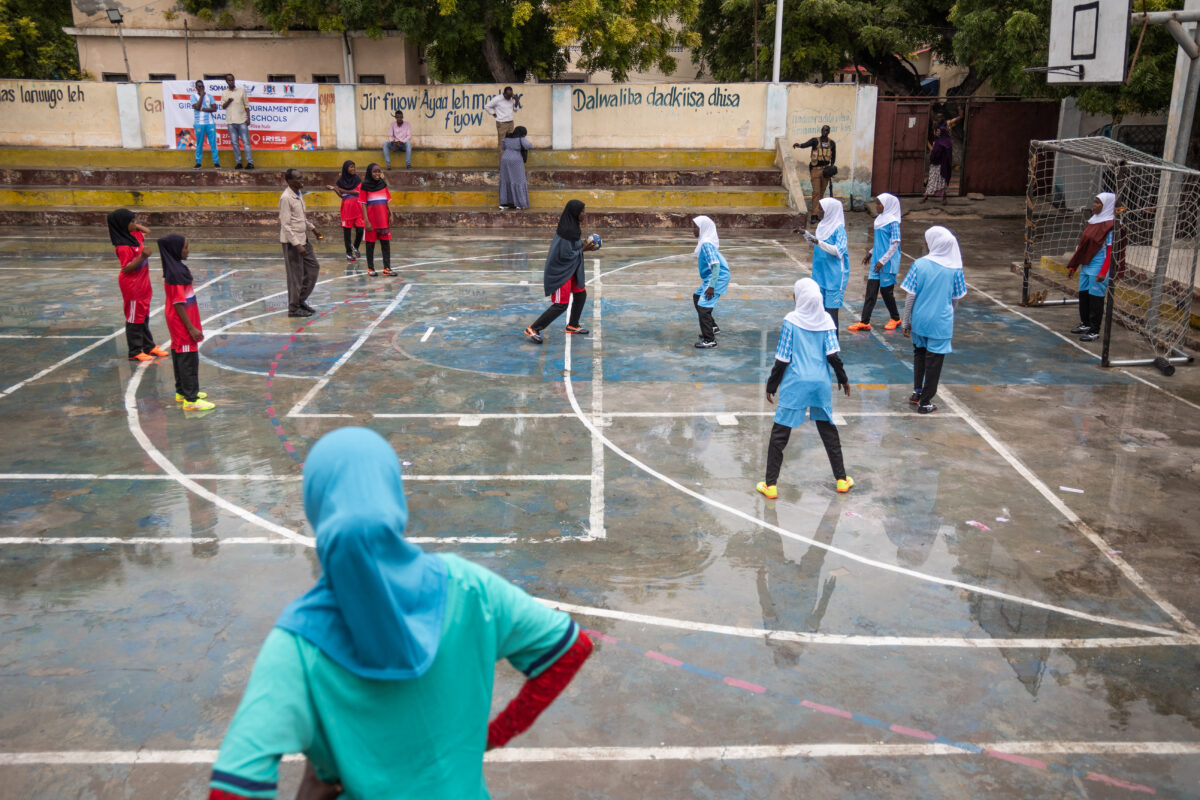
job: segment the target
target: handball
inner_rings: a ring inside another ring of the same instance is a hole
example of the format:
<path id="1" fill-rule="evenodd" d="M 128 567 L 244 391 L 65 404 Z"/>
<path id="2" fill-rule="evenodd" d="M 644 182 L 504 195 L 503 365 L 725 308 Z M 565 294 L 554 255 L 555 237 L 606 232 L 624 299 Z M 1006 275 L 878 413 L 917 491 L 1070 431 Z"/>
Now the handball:
<path id="1" fill-rule="evenodd" d="M 596 233 L 593 233 L 588 236 L 588 240 L 595 245 L 596 249 L 600 249 L 602 245 L 602 239 L 600 235 Z"/>

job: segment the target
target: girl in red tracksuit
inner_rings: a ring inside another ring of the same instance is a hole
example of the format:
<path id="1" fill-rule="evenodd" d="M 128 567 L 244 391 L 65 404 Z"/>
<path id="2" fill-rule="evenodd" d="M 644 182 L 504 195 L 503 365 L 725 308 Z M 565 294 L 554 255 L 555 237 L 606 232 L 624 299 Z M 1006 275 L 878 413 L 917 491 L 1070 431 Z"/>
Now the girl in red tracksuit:
<path id="1" fill-rule="evenodd" d="M 129 360 L 149 361 L 156 357 L 166 357 L 168 352 L 155 344 L 148 323 L 149 308 L 152 297 L 152 288 L 149 276 L 148 263 L 151 252 L 143 248 L 144 237 L 150 230 L 135 221 L 135 213 L 123 208 L 111 212 L 107 218 L 110 237 L 121 267 L 118 281 L 121 293 Z"/>
<path id="2" fill-rule="evenodd" d="M 391 198 L 382 170 L 378 164 L 371 163 L 367 169 L 367 176 L 362 181 L 359 193 L 359 198 L 363 208 L 366 226 L 365 238 L 367 251 L 367 274 L 373 276 L 377 274 L 374 268 L 374 251 L 377 240 L 381 248 L 383 264 L 382 275 L 391 276 L 395 274 L 391 269 L 390 246 L 391 239 L 389 202 Z"/>

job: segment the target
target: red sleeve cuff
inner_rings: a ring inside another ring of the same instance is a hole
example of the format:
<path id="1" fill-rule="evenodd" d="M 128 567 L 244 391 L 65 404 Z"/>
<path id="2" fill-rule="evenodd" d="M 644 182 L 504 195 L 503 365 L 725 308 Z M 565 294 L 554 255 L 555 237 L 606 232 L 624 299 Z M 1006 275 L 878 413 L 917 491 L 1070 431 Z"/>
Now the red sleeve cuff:
<path id="1" fill-rule="evenodd" d="M 566 687 L 592 652 L 594 645 L 584 632 L 580 631 L 574 644 L 566 651 L 548 668 L 537 677 L 527 681 L 517 695 L 488 727 L 488 748 L 503 747 L 514 737 L 528 729 L 536 719 L 557 697 Z"/>

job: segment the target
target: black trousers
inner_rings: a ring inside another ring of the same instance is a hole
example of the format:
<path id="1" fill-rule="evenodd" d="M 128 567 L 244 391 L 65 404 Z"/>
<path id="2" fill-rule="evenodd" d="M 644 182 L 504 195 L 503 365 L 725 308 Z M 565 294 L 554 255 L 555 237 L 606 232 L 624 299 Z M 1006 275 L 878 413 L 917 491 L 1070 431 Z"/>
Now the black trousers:
<path id="1" fill-rule="evenodd" d="M 778 423 L 773 423 L 768 448 L 765 481 L 768 486 L 776 485 L 783 461 L 783 452 L 790 439 L 791 429 Z M 839 435 L 836 426 L 829 422 L 817 420 L 815 423 L 828 457 L 835 479 L 842 480 L 846 478 Z"/>
<path id="2" fill-rule="evenodd" d="M 381 251 L 384 269 L 390 268 L 390 240 L 381 240 L 377 240 Z M 374 258 L 375 242 L 367 241 L 366 246 L 367 265 L 369 269 L 374 269 Z"/>
<path id="3" fill-rule="evenodd" d="M 1093 296 L 1088 292 L 1078 292 L 1078 301 L 1081 324 L 1089 326 L 1089 332 L 1099 334 L 1101 326 L 1105 303 L 1105 298 Z"/>
<path id="4" fill-rule="evenodd" d="M 914 346 L 914 391 L 921 392 L 919 404 L 924 405 L 930 404 L 937 390 L 945 355 L 940 353 L 929 353 L 926 348 L 919 348 Z"/>
<path id="5" fill-rule="evenodd" d="M 364 233 L 364 227 L 349 228 L 343 227 L 343 236 L 345 248 L 347 256 L 352 256 L 359 247 L 363 239 Z M 353 231 L 353 245 L 352 242 L 352 229 Z"/>
<path id="6" fill-rule="evenodd" d="M 316 285 L 319 273 L 319 266 L 310 242 L 302 246 L 297 246 L 287 243 L 282 244 L 286 271 L 289 313 L 295 313 L 301 311 L 301 306 L 308 298 Z"/>
<path id="7" fill-rule="evenodd" d="M 171 354 L 175 378 L 175 391 L 188 401 L 193 402 L 198 399 L 199 387 L 198 371 L 199 361 L 199 355 L 197 351 L 187 352 L 179 352 L 172 349 Z"/>
<path id="8" fill-rule="evenodd" d="M 831 316 L 833 321 L 835 325 L 835 333 L 837 333 L 837 328 L 839 320 L 838 317 L 840 308 L 833 308 L 825 307 L 825 311 Z"/>
<path id="9" fill-rule="evenodd" d="M 147 321 L 139 323 L 125 323 L 125 332 L 128 348 L 129 358 L 133 358 L 139 354 L 148 353 L 156 346 Z"/>
<path id="10" fill-rule="evenodd" d="M 554 303 L 544 312 L 538 318 L 531 327 L 536 332 L 541 332 L 569 308 L 567 303 Z M 586 290 L 573 293 L 570 305 L 571 311 L 568 321 L 569 327 L 578 327 L 587 296 Z"/>
<path id="11" fill-rule="evenodd" d="M 900 315 L 895 300 L 893 286 L 881 287 L 879 280 L 868 280 L 861 318 L 862 324 L 869 324 L 876 302 L 878 294 L 882 294 L 885 305 L 890 315 L 890 320 L 900 320 Z"/>
<path id="12" fill-rule="evenodd" d="M 698 294 L 693 294 L 693 303 L 697 312 L 700 331 L 700 338 L 704 341 L 708 342 L 715 341 L 715 331 L 716 323 L 713 314 L 713 309 L 698 305 L 702 295 Z"/>

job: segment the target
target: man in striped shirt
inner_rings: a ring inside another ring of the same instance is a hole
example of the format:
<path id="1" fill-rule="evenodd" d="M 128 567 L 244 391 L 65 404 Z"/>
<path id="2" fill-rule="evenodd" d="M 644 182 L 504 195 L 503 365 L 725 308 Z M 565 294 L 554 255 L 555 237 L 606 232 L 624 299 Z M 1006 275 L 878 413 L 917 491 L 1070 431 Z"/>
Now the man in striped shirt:
<path id="1" fill-rule="evenodd" d="M 194 90 L 189 96 L 189 101 L 194 111 L 195 155 L 195 162 L 194 169 L 200 169 L 202 160 L 204 138 L 208 136 L 210 153 L 212 157 L 214 168 L 220 168 L 215 122 L 213 116 L 218 107 L 214 98 L 206 93 L 206 89 L 202 80 L 195 80 Z"/>

